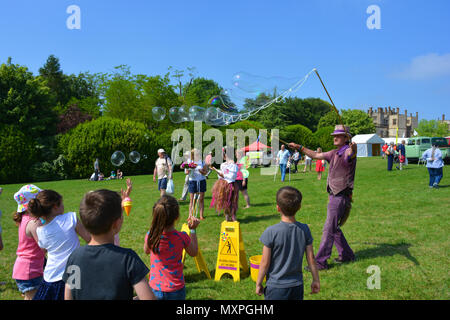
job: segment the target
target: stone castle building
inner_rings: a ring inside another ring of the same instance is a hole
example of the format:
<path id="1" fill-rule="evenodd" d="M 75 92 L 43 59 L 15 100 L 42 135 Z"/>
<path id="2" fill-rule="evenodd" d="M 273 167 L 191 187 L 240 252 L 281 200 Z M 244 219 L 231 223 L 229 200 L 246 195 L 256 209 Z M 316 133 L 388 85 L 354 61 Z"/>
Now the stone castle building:
<path id="1" fill-rule="evenodd" d="M 445 114 L 442 115 L 442 120 L 439 122 L 446 123 L 448 127 L 449 132 L 450 130 L 450 120 L 446 120 L 445 118 Z"/>
<path id="2" fill-rule="evenodd" d="M 411 112 L 409 116 L 406 109 L 401 115 L 399 108 L 394 109 L 390 107 L 384 108 L 378 107 L 375 112 L 372 107 L 369 106 L 368 115 L 373 119 L 376 130 L 377 135 L 383 138 L 392 137 L 396 137 L 398 127 L 398 137 L 412 137 L 414 130 L 418 125 L 418 111 L 414 117 Z"/>

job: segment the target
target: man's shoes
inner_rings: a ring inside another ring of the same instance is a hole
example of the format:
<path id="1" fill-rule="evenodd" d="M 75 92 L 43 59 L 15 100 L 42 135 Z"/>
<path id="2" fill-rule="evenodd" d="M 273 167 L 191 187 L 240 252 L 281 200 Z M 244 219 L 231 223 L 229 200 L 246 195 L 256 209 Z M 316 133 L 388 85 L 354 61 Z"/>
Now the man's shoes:
<path id="1" fill-rule="evenodd" d="M 355 258 L 347 260 L 344 260 L 340 258 L 335 258 L 333 261 L 335 262 L 333 263 L 340 264 L 351 262 L 354 262 L 355 260 Z"/>
<path id="2" fill-rule="evenodd" d="M 439 188 L 437 183 L 436 182 L 433 184 L 433 188 L 437 189 L 438 188 Z"/>

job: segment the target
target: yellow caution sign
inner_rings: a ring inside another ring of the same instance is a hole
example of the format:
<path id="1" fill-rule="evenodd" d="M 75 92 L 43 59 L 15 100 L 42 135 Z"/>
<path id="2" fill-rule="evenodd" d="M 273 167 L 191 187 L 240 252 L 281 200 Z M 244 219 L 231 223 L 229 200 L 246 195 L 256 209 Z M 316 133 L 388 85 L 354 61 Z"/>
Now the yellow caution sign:
<path id="1" fill-rule="evenodd" d="M 200 247 L 198 247 L 198 251 L 197 256 L 194 257 L 194 261 L 195 261 L 198 272 L 204 272 L 208 278 L 209 279 L 211 279 L 211 277 L 205 261 L 201 252 Z M 190 230 L 187 224 L 185 222 L 182 226 L 181 231 L 187 233 L 190 237 Z M 183 249 L 182 258 L 182 263 L 184 264 L 186 253 L 185 249 L 184 251 Z"/>
<path id="2" fill-rule="evenodd" d="M 219 240 L 219 244 L 217 261 L 215 273 L 215 281 L 219 281 L 223 274 L 227 273 L 231 275 L 235 282 L 240 280 L 240 268 L 241 266 L 244 272 L 248 272 L 249 270 L 246 257 L 242 235 L 239 222 L 236 221 L 232 222 L 222 221 Z"/>

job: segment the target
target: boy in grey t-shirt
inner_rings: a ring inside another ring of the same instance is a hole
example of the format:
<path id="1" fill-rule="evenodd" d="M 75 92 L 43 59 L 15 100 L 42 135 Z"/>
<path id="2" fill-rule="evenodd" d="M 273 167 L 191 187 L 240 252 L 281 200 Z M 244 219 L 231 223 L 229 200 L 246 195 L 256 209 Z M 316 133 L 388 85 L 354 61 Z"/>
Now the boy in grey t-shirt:
<path id="1" fill-rule="evenodd" d="M 313 279 L 311 286 L 311 293 L 318 293 L 320 289 L 320 283 L 313 250 L 311 233 L 308 226 L 295 220 L 295 215 L 301 206 L 302 196 L 299 190 L 292 187 L 287 186 L 280 189 L 277 193 L 277 209 L 281 216 L 281 220 L 278 224 L 271 226 L 264 231 L 260 239 L 264 246 L 258 276 L 256 283 L 256 294 L 261 295 L 263 292 L 266 300 L 303 300 L 303 295 L 304 289 L 303 285 L 302 262 L 304 254 L 306 253 L 307 260 Z M 263 288 L 262 281 L 267 274 L 266 288 Z"/>

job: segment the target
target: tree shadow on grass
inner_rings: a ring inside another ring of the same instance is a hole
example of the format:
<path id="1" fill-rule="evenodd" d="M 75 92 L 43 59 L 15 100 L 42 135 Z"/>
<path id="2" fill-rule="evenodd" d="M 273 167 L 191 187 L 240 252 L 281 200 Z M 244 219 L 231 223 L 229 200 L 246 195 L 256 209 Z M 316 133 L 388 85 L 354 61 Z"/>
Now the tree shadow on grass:
<path id="1" fill-rule="evenodd" d="M 368 259 L 372 258 L 399 255 L 405 256 L 408 260 L 412 261 L 416 266 L 420 265 L 418 261 L 409 251 L 409 249 L 412 245 L 409 243 L 390 244 L 388 243 L 374 243 L 370 245 L 376 245 L 376 248 L 371 248 L 365 249 L 355 252 L 355 257 L 356 255 L 357 260 Z"/>

